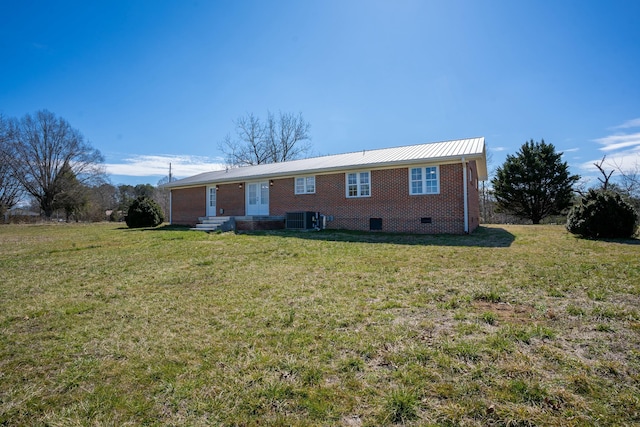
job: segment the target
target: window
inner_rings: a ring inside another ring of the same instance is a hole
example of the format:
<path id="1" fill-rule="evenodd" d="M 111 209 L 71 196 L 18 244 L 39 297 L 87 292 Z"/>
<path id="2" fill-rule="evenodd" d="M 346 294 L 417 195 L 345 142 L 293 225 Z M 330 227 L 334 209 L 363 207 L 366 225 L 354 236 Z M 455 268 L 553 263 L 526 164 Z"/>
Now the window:
<path id="1" fill-rule="evenodd" d="M 315 176 L 310 176 L 306 177 L 295 177 L 295 194 L 311 194 L 315 193 Z"/>
<path id="2" fill-rule="evenodd" d="M 365 172 L 349 173 L 346 174 L 346 196 L 350 198 L 355 197 L 370 197 L 370 171 Z"/>
<path id="3" fill-rule="evenodd" d="M 252 205 L 256 205 L 257 203 L 258 198 L 257 191 L 257 186 L 255 185 L 249 185 L 248 188 L 248 196 L 249 204 Z"/>
<path id="4" fill-rule="evenodd" d="M 438 166 L 433 166 L 429 167 L 412 168 L 409 170 L 410 190 L 410 195 L 429 194 L 439 194 L 439 170 Z"/>

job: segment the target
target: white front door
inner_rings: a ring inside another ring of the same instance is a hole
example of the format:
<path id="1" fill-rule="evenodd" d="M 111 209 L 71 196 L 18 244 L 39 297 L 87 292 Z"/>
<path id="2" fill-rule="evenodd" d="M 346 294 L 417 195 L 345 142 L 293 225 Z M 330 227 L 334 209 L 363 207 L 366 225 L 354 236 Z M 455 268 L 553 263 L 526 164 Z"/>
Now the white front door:
<path id="1" fill-rule="evenodd" d="M 246 190 L 246 215 L 269 215 L 269 183 L 267 181 L 263 182 L 247 183 Z"/>
<path id="2" fill-rule="evenodd" d="M 207 211 L 206 215 L 209 216 L 216 216 L 216 200 L 217 196 L 216 187 L 214 186 L 211 186 L 207 187 Z"/>

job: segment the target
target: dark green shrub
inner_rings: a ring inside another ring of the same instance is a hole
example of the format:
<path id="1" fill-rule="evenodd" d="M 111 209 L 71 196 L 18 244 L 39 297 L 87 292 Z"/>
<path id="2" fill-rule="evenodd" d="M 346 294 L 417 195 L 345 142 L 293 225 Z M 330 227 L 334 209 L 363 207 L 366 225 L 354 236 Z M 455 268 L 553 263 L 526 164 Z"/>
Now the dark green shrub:
<path id="1" fill-rule="evenodd" d="M 141 196 L 134 200 L 130 206 L 125 220 L 128 227 L 132 228 L 151 227 L 159 226 L 164 220 L 163 213 L 161 207 L 153 200 L 143 196 Z"/>
<path id="2" fill-rule="evenodd" d="M 635 234 L 638 215 L 633 206 L 623 200 L 618 193 L 592 189 L 581 199 L 580 203 L 572 207 L 567 218 L 567 228 L 569 232 L 585 237 L 602 238 L 628 238 Z"/>

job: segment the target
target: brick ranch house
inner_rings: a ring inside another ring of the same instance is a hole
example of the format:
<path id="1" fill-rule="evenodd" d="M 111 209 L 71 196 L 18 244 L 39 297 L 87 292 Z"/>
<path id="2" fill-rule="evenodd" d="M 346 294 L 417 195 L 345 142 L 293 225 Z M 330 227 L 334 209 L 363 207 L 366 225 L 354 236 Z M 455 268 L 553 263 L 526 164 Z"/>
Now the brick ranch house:
<path id="1" fill-rule="evenodd" d="M 227 229 L 245 230 L 275 228 L 305 228 L 318 227 L 332 229 L 369 230 L 410 233 L 470 233 L 479 226 L 479 199 L 478 182 L 487 179 L 486 155 L 484 138 L 473 138 L 332 155 L 277 163 L 242 167 L 204 173 L 169 183 L 163 187 L 170 189 L 170 206 L 169 219 L 171 224 L 195 226 L 199 229 L 210 230 L 221 226 Z"/>

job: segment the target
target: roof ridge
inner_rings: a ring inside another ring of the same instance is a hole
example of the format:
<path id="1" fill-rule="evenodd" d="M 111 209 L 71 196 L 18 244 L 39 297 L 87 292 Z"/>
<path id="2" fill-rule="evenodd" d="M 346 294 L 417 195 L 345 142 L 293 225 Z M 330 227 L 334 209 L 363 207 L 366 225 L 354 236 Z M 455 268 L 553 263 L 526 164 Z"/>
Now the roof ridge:
<path id="1" fill-rule="evenodd" d="M 266 176 L 285 176 L 304 173 L 324 173 L 352 168 L 373 167 L 387 167 L 394 164 L 405 165 L 417 161 L 423 161 L 431 159 L 450 160 L 457 157 L 474 156 L 484 158 L 484 137 L 474 137 L 472 138 L 458 139 L 380 148 L 319 156 L 274 163 L 266 163 L 214 171 L 205 172 L 175 181 L 170 184 L 165 185 L 166 188 L 196 185 L 214 181 L 227 181 L 232 182 L 250 179 L 261 179 Z"/>
<path id="2" fill-rule="evenodd" d="M 431 145 L 438 144 L 455 142 L 460 141 L 464 141 L 476 139 L 483 139 L 483 136 L 475 136 L 477 137 L 462 138 L 446 140 L 423 143 L 401 145 L 389 147 L 376 148 L 357 150 L 339 153 L 321 155 L 291 160 L 290 161 L 313 159 L 334 156 L 346 155 L 355 154 L 362 152 L 369 152 L 387 150 L 406 148 L 427 145 Z"/>

